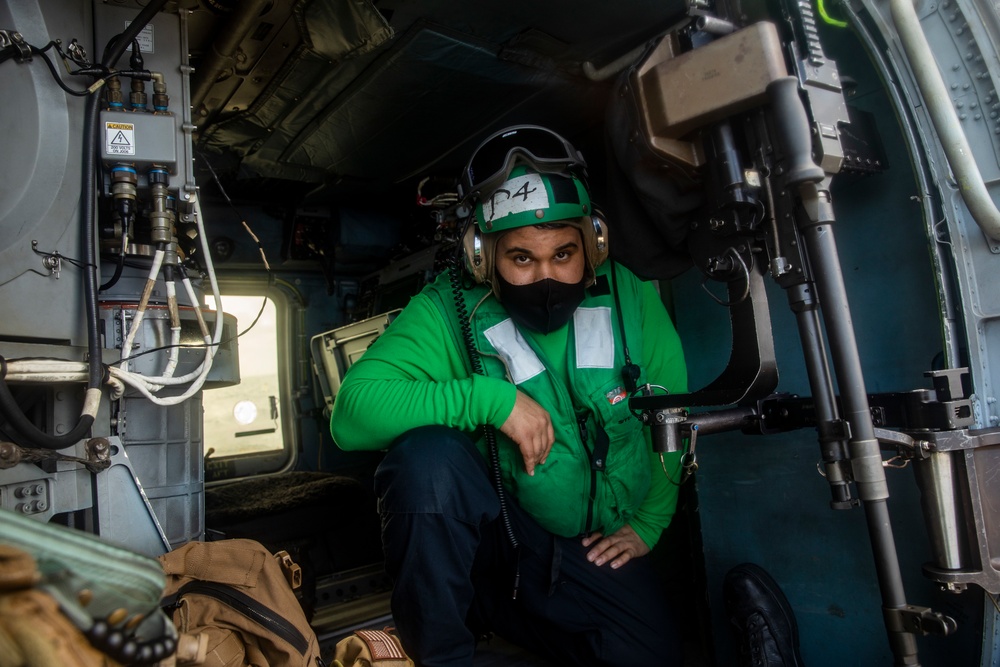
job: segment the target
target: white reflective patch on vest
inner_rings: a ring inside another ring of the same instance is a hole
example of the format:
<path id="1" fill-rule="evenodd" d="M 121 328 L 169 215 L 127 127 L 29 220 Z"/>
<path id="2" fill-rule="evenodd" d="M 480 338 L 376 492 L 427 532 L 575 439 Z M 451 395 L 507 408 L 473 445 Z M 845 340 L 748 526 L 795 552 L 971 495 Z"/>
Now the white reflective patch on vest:
<path id="1" fill-rule="evenodd" d="M 507 216 L 519 213 L 541 209 L 548 209 L 550 205 L 549 197 L 541 177 L 537 174 L 532 173 L 509 180 L 488 199 L 483 202 L 483 215 L 486 222 L 491 222 Z"/>
<path id="2" fill-rule="evenodd" d="M 545 370 L 544 366 L 540 360 L 517 329 L 512 320 L 508 318 L 502 322 L 485 330 L 484 334 L 505 362 L 514 384 L 520 384 L 536 376 Z"/>
<path id="3" fill-rule="evenodd" d="M 615 359 L 615 345 L 612 327 L 611 310 L 608 306 L 594 308 L 579 308 L 574 312 L 575 342 L 577 368 L 613 368 Z"/>

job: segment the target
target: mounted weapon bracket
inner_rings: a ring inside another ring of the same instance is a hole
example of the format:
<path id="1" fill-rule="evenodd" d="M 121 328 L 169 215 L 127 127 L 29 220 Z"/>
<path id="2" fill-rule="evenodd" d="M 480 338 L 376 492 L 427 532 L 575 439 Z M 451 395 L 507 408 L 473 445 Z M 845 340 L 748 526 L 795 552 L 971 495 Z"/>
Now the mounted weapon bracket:
<path id="1" fill-rule="evenodd" d="M 947 434 L 962 433 L 972 422 L 972 411 L 958 370 L 932 373 L 935 388 L 905 394 L 867 395 L 836 245 L 830 181 L 845 163 L 840 130 L 849 120 L 835 64 L 826 58 L 816 37 L 815 21 L 808 3 L 791 4 L 784 36 L 769 22 L 755 24 L 681 53 L 676 35 L 668 35 L 630 75 L 628 86 L 638 102 L 643 147 L 686 179 L 699 182 L 709 196 L 693 216 L 683 244 L 705 279 L 726 283 L 730 313 L 733 346 L 726 369 L 704 388 L 680 395 L 654 394 L 650 388 L 631 397 L 630 406 L 652 430 L 655 450 L 663 452 L 682 450 L 685 438 L 738 429 L 748 433 L 770 433 L 804 427 L 817 428 L 824 475 L 830 485 L 834 509 L 864 507 L 871 537 L 887 634 L 897 665 L 916 665 L 916 635 L 953 633 L 957 624 L 945 615 L 906 603 L 887 505 L 889 494 L 881 448 L 895 450 L 901 459 L 914 461 L 935 548 L 935 564 L 926 573 L 941 582 L 971 582 L 996 590 L 996 573 L 986 566 L 1000 544 L 978 548 L 977 536 L 962 532 L 963 521 L 985 526 L 981 503 L 960 502 L 981 492 L 969 462 L 969 450 L 992 450 L 994 434 L 973 440 L 956 455 L 938 451 Z M 778 376 L 763 274 L 767 271 L 784 290 L 798 326 L 812 397 L 774 395 Z M 954 487 L 936 466 L 969 473 Z M 842 393 L 834 394 L 834 376 Z M 693 99 L 676 93 L 690 90 Z M 747 67 L 732 67 L 743 59 Z"/>

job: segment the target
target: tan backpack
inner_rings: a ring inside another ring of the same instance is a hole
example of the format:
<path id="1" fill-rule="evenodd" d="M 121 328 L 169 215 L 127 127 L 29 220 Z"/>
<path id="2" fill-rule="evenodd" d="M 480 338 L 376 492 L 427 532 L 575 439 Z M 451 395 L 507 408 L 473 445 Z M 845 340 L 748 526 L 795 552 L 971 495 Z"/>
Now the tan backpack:
<path id="1" fill-rule="evenodd" d="M 207 667 L 319 667 L 323 665 L 316 636 L 309 624 L 293 591 L 301 581 L 301 571 L 284 551 L 273 555 L 258 542 L 246 539 L 232 539 L 213 542 L 191 542 L 158 558 L 168 579 L 163 599 L 173 606 L 173 620 L 180 633 L 197 639 L 195 650 L 184 656 L 178 650 L 177 665 L 203 665 Z"/>

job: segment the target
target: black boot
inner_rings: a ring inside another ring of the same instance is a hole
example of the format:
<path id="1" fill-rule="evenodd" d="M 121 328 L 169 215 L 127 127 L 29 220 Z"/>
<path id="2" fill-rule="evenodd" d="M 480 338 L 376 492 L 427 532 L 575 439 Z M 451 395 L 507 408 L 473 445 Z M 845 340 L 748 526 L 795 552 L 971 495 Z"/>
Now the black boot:
<path id="1" fill-rule="evenodd" d="M 740 667 L 802 667 L 803 663 L 799 651 L 799 641 L 797 625 L 792 609 L 777 583 L 762 567 L 749 563 L 734 566 L 725 576 L 723 591 L 725 604 L 732 632 L 740 651 Z"/>

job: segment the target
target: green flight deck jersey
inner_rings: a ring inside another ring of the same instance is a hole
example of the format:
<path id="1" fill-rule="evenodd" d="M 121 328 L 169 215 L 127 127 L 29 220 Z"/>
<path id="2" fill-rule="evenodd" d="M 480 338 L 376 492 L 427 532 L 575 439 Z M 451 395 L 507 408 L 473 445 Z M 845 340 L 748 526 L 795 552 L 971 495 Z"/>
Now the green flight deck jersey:
<path id="1" fill-rule="evenodd" d="M 641 366 L 640 386 L 647 382 L 673 393 L 686 392 L 687 376 L 679 337 L 654 288 L 618 264 L 614 269 L 623 316 L 617 314 L 609 261 L 596 269 L 597 279 L 567 325 L 546 335 L 518 327 L 485 285 L 462 291 L 475 346 L 480 353 L 485 375 L 473 374 L 447 271 L 423 289 L 346 374 L 334 404 L 330 430 L 338 446 L 346 450 L 384 450 L 401 434 L 419 426 L 442 425 L 470 433 L 485 456 L 482 425 L 496 426 L 502 479 L 507 490 L 545 529 L 564 538 L 599 531 L 607 536 L 628 523 L 651 549 L 674 514 L 680 477 L 679 454 L 660 455 L 652 451 L 648 431 L 630 410 L 622 373 L 627 345 L 632 362 Z M 556 440 L 545 462 L 528 477 L 517 445 L 498 430 L 514 408 L 518 388 L 550 412 Z"/>

